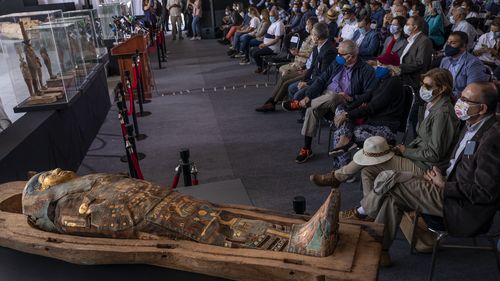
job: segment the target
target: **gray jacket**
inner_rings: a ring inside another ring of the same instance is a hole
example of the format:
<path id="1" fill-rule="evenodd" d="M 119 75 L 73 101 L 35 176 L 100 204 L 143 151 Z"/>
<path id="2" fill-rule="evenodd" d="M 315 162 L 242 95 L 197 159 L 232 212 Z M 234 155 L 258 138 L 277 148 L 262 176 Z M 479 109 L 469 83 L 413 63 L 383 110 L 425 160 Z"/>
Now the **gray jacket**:
<path id="1" fill-rule="evenodd" d="M 401 76 L 405 84 L 412 85 L 415 89 L 419 87 L 419 83 L 421 78 L 420 76 L 427 71 L 430 67 L 432 58 L 433 51 L 433 46 L 431 40 L 421 32 L 416 38 L 414 42 L 402 60 L 401 69 Z"/>
<path id="2" fill-rule="evenodd" d="M 397 40 L 392 49 L 392 52 L 396 52 L 400 58 L 403 52 L 403 51 L 408 43 L 408 42 L 404 36 L 402 34 Z M 392 41 L 393 37 L 394 36 L 390 36 L 388 37 L 387 37 L 384 43 L 382 51 L 380 55 L 384 54 L 385 53 L 390 42 Z"/>

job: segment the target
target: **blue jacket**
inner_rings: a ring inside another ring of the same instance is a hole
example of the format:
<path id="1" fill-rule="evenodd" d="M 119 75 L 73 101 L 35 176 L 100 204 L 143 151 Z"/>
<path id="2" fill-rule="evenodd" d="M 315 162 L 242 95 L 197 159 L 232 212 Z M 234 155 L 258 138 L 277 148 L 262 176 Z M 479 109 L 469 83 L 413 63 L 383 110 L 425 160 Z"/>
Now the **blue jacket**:
<path id="1" fill-rule="evenodd" d="M 303 15 L 299 12 L 300 13 L 297 13 L 291 18 L 289 26 L 290 29 L 293 29 L 299 26 Z"/>
<path id="2" fill-rule="evenodd" d="M 303 13 L 303 14 L 301 18 L 300 24 L 291 31 L 294 32 L 298 32 L 304 30 L 305 30 L 306 25 L 307 21 L 311 16 L 315 16 L 315 14 L 313 10 L 311 9 Z"/>
<path id="3" fill-rule="evenodd" d="M 351 97 L 353 97 L 352 103 L 358 103 L 368 101 L 371 96 L 371 92 L 375 90 L 377 86 L 377 80 L 376 80 L 374 68 L 358 58 L 358 62 L 353 67 L 351 79 Z M 342 69 L 345 66 L 337 64 L 335 60 L 321 75 L 315 78 L 313 83 L 308 88 L 307 86 L 305 95 L 312 99 L 318 97 L 325 91 L 332 80 Z"/>
<path id="4" fill-rule="evenodd" d="M 457 73 L 453 76 L 453 95 L 456 100 L 459 97 L 466 86 L 474 82 L 488 81 L 490 77 L 485 71 L 486 69 L 483 63 L 475 56 L 467 52 L 465 52 L 458 62 L 459 64 Z M 444 68 L 450 70 L 451 65 L 452 61 L 451 57 L 446 57 L 441 61 L 440 68 Z"/>
<path id="5" fill-rule="evenodd" d="M 380 40 L 378 34 L 378 33 L 373 30 L 371 30 L 366 34 L 359 47 L 359 56 L 364 60 L 370 60 L 376 57 L 377 56 L 380 43 L 379 44 Z M 356 30 L 353 36 L 353 40 L 355 43 L 360 36 L 361 35 L 359 30 Z"/>

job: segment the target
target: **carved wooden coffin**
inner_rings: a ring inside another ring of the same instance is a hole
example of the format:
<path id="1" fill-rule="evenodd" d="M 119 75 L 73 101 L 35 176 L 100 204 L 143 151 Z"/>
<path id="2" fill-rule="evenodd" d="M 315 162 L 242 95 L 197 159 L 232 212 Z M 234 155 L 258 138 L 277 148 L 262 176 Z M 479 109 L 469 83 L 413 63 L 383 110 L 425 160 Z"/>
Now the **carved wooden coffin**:
<path id="1" fill-rule="evenodd" d="M 246 249 L 238 249 L 207 245 L 185 240 L 173 240 L 146 236 L 141 239 L 116 239 L 73 236 L 47 232 L 36 229 L 29 225 L 26 218 L 21 212 L 21 194 L 26 182 L 14 182 L 0 185 L 0 246 L 24 252 L 53 258 L 76 264 L 92 265 L 101 264 L 146 264 L 238 280 L 354 280 L 376 280 L 377 278 L 383 226 L 374 223 L 348 222 L 340 222 L 339 239 L 334 254 L 326 257 L 315 257 L 289 253 Z M 245 206 L 226 206 L 221 209 L 235 213 L 288 224 L 305 222 L 308 218 L 300 216 L 279 214 L 269 210 Z"/>

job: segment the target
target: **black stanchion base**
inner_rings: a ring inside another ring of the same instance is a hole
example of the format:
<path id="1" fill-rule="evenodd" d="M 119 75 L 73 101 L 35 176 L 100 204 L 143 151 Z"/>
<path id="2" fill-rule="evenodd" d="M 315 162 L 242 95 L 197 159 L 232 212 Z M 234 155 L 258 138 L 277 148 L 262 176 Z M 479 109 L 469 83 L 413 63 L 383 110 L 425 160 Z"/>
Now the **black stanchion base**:
<path id="1" fill-rule="evenodd" d="M 138 141 L 140 141 L 146 139 L 148 136 L 144 134 L 137 134 L 139 135 L 135 135 L 135 139 Z"/>
<path id="2" fill-rule="evenodd" d="M 144 111 L 141 113 L 142 112 L 137 112 L 136 115 L 138 117 L 145 117 L 151 115 L 152 113 L 148 111 Z"/>
<path id="3" fill-rule="evenodd" d="M 152 101 L 150 100 L 146 100 L 146 99 L 141 102 L 144 104 L 149 103 Z M 139 101 L 136 101 L 137 104 L 139 104 Z"/>
<path id="4" fill-rule="evenodd" d="M 137 156 L 139 161 L 145 159 L 146 155 L 143 153 L 139 153 L 141 152 L 137 153 Z M 125 155 L 121 157 L 120 160 L 120 161 L 125 163 L 128 162 L 127 155 Z"/>

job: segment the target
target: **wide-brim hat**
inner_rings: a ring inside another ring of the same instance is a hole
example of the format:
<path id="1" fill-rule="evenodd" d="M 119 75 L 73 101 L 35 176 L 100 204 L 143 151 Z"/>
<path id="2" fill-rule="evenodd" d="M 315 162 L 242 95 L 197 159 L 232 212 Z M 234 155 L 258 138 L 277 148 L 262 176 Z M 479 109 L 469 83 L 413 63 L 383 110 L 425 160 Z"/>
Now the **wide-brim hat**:
<path id="1" fill-rule="evenodd" d="M 330 8 L 327 12 L 327 18 L 331 20 L 336 20 L 338 18 L 339 12 L 332 8 Z"/>
<path id="2" fill-rule="evenodd" d="M 395 154 L 394 153 L 389 146 L 385 138 L 378 136 L 374 136 L 365 140 L 363 148 L 354 155 L 353 160 L 356 164 L 363 166 L 371 166 L 383 163 L 392 159 Z"/>

